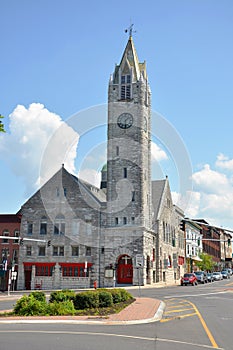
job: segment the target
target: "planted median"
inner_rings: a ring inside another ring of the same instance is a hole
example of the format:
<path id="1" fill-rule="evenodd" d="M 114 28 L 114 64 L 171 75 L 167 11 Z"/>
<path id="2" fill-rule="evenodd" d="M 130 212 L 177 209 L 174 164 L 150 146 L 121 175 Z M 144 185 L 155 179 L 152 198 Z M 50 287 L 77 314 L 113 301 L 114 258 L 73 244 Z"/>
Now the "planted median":
<path id="1" fill-rule="evenodd" d="M 48 301 L 47 302 L 45 293 L 41 291 L 35 291 L 20 298 L 17 302 L 12 312 L 3 314 L 6 316 L 62 316 L 70 315 L 75 316 L 87 315 L 94 316 L 106 316 L 110 314 L 117 313 L 134 301 L 133 297 L 129 292 L 124 289 L 116 288 L 118 289 L 98 289 L 94 291 L 88 291 L 77 293 L 71 290 L 64 290 L 52 292 Z"/>

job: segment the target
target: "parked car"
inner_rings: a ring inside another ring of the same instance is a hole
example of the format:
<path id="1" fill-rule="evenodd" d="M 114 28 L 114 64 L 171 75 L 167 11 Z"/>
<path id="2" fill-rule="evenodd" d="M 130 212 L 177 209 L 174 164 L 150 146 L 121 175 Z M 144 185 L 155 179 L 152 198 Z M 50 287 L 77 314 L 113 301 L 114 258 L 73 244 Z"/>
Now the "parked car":
<path id="1" fill-rule="evenodd" d="M 196 275 L 193 273 L 185 273 L 183 277 L 181 277 L 181 286 L 190 284 L 191 285 L 196 285 L 198 284 L 197 281 Z"/>
<path id="2" fill-rule="evenodd" d="M 231 268 L 227 268 L 228 273 L 229 271 L 230 277 L 232 274 L 232 269 Z"/>
<path id="3" fill-rule="evenodd" d="M 228 270 L 222 270 L 221 272 L 223 279 L 229 279 L 230 278 L 230 274 L 229 274 Z"/>
<path id="4" fill-rule="evenodd" d="M 208 282 L 207 273 L 204 271 L 196 271 L 195 274 L 197 278 L 197 280 L 198 282 L 203 284 Z"/>
<path id="5" fill-rule="evenodd" d="M 208 282 L 213 282 L 214 280 L 213 273 L 207 273 L 207 276 Z"/>
<path id="6" fill-rule="evenodd" d="M 213 272 L 213 276 L 215 281 L 218 281 L 223 279 L 221 272 L 217 271 L 218 272 Z"/>

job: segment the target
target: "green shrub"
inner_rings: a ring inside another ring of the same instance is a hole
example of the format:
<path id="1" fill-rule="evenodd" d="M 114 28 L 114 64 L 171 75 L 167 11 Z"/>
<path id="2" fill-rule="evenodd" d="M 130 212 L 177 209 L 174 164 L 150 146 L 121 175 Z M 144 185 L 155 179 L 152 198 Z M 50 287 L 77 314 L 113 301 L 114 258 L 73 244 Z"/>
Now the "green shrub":
<path id="1" fill-rule="evenodd" d="M 85 292 L 77 293 L 74 299 L 74 305 L 75 309 L 80 310 L 82 310 L 92 308 L 98 308 L 99 306 L 99 295 L 97 291 L 89 291 Z"/>
<path id="2" fill-rule="evenodd" d="M 116 304 L 121 302 L 121 296 L 120 289 L 112 289 L 110 290 L 109 290 L 111 294 L 113 299 L 113 303 Z"/>
<path id="3" fill-rule="evenodd" d="M 126 301 L 133 298 L 133 297 L 129 292 L 124 289 L 118 288 L 114 288 L 116 289 L 112 289 L 108 291 L 111 292 L 113 299 L 113 303 L 115 304 Z"/>
<path id="4" fill-rule="evenodd" d="M 56 302 L 51 303 L 48 305 L 48 309 L 49 315 L 53 316 L 60 315 L 58 316 L 67 315 L 73 315 L 75 314 L 75 310 L 73 302 L 70 300 L 66 300 L 62 302 Z"/>
<path id="5" fill-rule="evenodd" d="M 72 301 L 74 300 L 75 296 L 76 295 L 74 291 L 68 290 L 63 290 L 61 291 L 55 291 L 50 294 L 50 297 L 49 302 L 53 303 L 54 302 L 61 302 L 69 300 Z"/>
<path id="6" fill-rule="evenodd" d="M 26 295 L 24 296 L 18 300 L 14 308 L 14 312 L 16 315 L 27 316 L 42 315 L 46 315 L 48 311 L 47 309 L 48 303 L 47 305 L 46 301 L 41 301 L 37 299 L 32 295 L 28 295 L 27 297 Z"/>
<path id="7" fill-rule="evenodd" d="M 100 290 L 99 292 L 98 290 L 99 298 L 99 307 L 109 307 L 113 305 L 113 299 L 112 295 L 109 291 L 105 290 Z"/>
<path id="8" fill-rule="evenodd" d="M 40 291 L 34 291 L 29 294 L 29 295 L 34 297 L 35 299 L 39 301 L 44 302 L 46 301 L 46 297 L 44 292 Z"/>
<path id="9" fill-rule="evenodd" d="M 122 303 L 124 301 L 126 301 L 133 298 L 133 297 L 128 291 L 124 289 L 120 289 L 121 299 Z"/>

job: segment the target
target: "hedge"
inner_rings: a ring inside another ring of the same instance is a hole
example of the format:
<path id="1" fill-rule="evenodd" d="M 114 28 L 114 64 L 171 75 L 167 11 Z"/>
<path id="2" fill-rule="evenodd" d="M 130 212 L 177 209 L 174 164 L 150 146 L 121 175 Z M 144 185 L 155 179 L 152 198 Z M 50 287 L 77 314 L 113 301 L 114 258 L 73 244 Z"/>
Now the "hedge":
<path id="1" fill-rule="evenodd" d="M 26 316 L 41 315 L 75 315 L 76 310 L 95 309 L 107 307 L 110 307 L 114 304 L 126 301 L 133 298 L 130 293 L 123 289 L 107 289 L 103 288 L 92 291 L 87 291 L 75 294 L 75 292 L 70 290 L 55 291 L 51 293 L 49 303 L 46 302 L 46 297 L 44 293 L 40 291 L 36 291 L 24 296 L 18 300 L 13 310 L 16 315 Z"/>

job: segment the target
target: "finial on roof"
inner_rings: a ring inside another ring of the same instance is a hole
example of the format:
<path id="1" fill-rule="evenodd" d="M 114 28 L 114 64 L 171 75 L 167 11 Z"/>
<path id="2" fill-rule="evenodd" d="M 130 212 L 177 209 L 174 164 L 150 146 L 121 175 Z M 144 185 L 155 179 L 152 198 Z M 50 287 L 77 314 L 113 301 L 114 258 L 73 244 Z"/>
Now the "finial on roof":
<path id="1" fill-rule="evenodd" d="M 130 24 L 130 25 L 126 30 L 125 28 L 125 33 L 129 33 L 129 38 L 131 38 L 133 33 L 137 32 L 132 30 L 134 29 L 133 28 L 134 24 Z"/>

